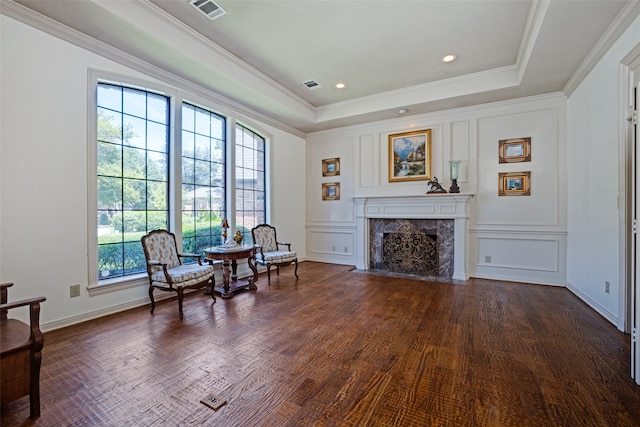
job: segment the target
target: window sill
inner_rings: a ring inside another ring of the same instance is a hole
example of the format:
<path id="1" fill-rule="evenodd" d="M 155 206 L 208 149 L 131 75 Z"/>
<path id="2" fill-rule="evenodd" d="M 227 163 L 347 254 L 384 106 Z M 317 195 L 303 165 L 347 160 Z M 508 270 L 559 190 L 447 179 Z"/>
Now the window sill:
<path id="1" fill-rule="evenodd" d="M 95 296 L 124 290 L 142 286 L 148 286 L 149 283 L 147 274 L 138 274 L 136 275 L 128 276 L 124 278 L 117 278 L 104 280 L 92 285 L 86 286 L 90 296 Z"/>

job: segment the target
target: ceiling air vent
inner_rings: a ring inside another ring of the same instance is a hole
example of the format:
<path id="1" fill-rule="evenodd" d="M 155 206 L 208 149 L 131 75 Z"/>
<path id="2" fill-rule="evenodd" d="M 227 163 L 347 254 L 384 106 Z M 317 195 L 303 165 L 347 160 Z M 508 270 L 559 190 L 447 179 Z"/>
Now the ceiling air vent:
<path id="1" fill-rule="evenodd" d="M 210 0 L 189 0 L 190 4 L 197 9 L 211 20 L 214 20 L 226 14 L 228 12 L 220 6 L 214 2 Z"/>
<path id="2" fill-rule="evenodd" d="M 312 89 L 316 89 L 321 87 L 319 83 L 313 80 L 308 80 L 310 81 L 306 81 L 303 83 L 307 88 Z"/>

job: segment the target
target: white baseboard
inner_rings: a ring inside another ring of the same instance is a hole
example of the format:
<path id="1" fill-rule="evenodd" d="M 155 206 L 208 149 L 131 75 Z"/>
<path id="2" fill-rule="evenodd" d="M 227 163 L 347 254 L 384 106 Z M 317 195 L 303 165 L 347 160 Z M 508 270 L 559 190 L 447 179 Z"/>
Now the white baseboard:
<path id="1" fill-rule="evenodd" d="M 149 297 L 145 297 L 134 300 L 92 311 L 46 323 L 41 324 L 41 330 L 45 332 L 54 330 L 91 320 L 112 314 L 128 310 L 134 308 L 150 304 Z M 155 292 L 154 297 L 155 301 L 158 302 L 170 298 L 175 297 L 177 294 L 173 292 Z M 199 290 L 194 289 L 185 292 L 185 295 Z"/>
<path id="2" fill-rule="evenodd" d="M 579 289 L 574 286 L 569 282 L 567 282 L 566 286 L 570 291 L 584 302 L 607 320 L 613 324 L 618 328 L 618 316 L 615 315 L 602 306 Z"/>

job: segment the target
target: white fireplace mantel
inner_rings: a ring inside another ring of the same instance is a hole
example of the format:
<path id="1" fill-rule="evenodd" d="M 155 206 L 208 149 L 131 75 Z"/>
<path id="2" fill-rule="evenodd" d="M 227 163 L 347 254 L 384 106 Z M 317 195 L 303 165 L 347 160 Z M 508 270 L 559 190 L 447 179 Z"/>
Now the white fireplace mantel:
<path id="1" fill-rule="evenodd" d="M 431 194 L 415 196 L 353 197 L 356 220 L 356 242 L 355 246 L 356 260 L 356 268 L 368 271 L 370 262 L 369 218 L 408 219 L 454 219 L 454 264 L 453 279 L 465 280 L 469 279 L 468 256 L 468 232 L 470 216 L 474 194 Z"/>

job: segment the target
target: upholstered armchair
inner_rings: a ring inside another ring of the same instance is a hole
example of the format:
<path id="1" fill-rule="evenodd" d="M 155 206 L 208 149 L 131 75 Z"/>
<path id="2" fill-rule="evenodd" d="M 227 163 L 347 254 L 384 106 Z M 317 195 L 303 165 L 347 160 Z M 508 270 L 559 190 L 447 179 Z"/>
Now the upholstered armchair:
<path id="1" fill-rule="evenodd" d="M 142 237 L 141 241 L 145 255 L 150 285 L 149 290 L 149 295 L 151 302 L 151 313 L 155 312 L 155 302 L 153 294 L 155 289 L 177 293 L 180 319 L 183 319 L 183 298 L 185 289 L 199 289 L 210 285 L 211 296 L 215 303 L 214 289 L 215 283 L 213 266 L 201 264 L 202 255 L 192 254 L 182 254 L 178 252 L 175 235 L 165 230 L 155 230 Z M 196 258 L 197 263 L 182 264 L 182 258 Z"/>
<path id="2" fill-rule="evenodd" d="M 8 288 L 14 285 L 10 283 L 2 283 L 0 287 L 0 379 L 1 387 L 0 394 L 2 407 L 12 401 L 29 395 L 30 401 L 30 417 L 35 418 L 40 417 L 40 372 L 44 339 L 39 325 L 40 303 L 47 299 L 43 297 L 37 297 L 8 303 Z M 9 310 L 20 307 L 29 307 L 29 324 L 8 317 Z"/>
<path id="3" fill-rule="evenodd" d="M 262 224 L 255 227 L 251 230 L 254 244 L 257 246 L 256 255 L 256 263 L 267 267 L 268 284 L 270 285 L 270 267 L 275 265 L 278 276 L 280 267 L 288 266 L 295 262 L 295 269 L 294 273 L 297 280 L 298 278 L 297 270 L 298 264 L 297 254 L 291 251 L 291 244 L 286 242 L 277 242 L 276 229 L 270 225 L 266 224 Z M 281 250 L 281 247 L 286 247 L 286 250 Z"/>

